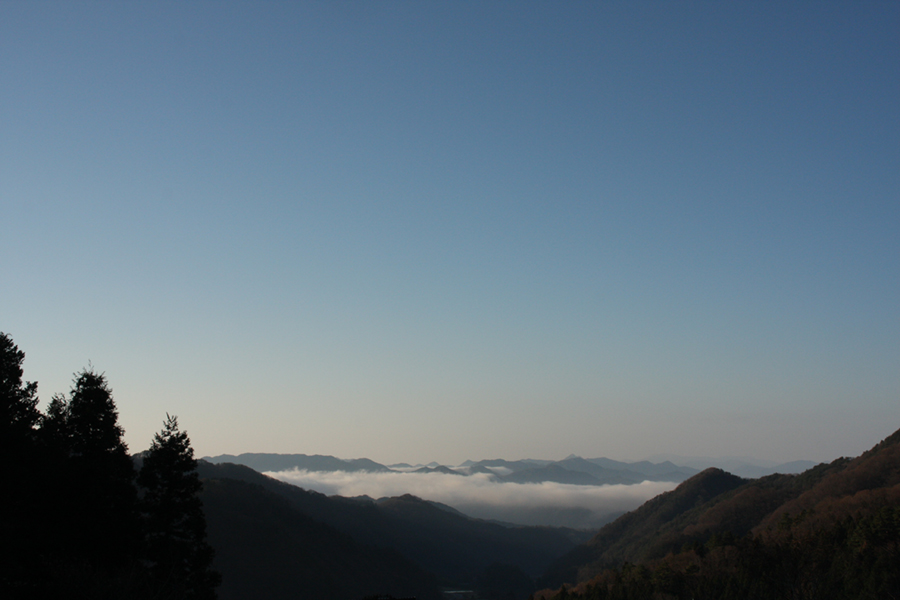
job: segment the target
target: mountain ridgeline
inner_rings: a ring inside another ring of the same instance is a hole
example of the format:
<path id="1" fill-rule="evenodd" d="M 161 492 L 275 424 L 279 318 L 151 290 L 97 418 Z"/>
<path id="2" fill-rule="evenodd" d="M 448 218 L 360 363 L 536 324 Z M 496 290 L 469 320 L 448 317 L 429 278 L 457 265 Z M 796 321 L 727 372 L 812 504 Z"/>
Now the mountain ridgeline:
<path id="1" fill-rule="evenodd" d="M 354 600 L 377 596 L 439 600 L 447 588 L 474 590 L 483 599 L 524 600 L 531 595 L 546 600 L 791 598 L 835 600 L 900 597 L 900 430 L 855 459 L 842 458 L 792 474 L 773 473 L 751 480 L 715 467 L 700 471 L 666 462 L 629 463 L 571 456 L 561 461 L 469 461 L 453 469 L 442 465 L 388 467 L 366 459 L 347 461 L 325 456 L 252 454 L 195 461 L 188 437 L 169 415 L 147 451 L 129 456 L 107 378 L 91 369 L 78 373 L 69 396 L 55 395 L 43 414 L 37 408 L 37 384 L 22 381 L 23 354 L 6 334 L 0 334 L 0 452 L 7 493 L 0 495 L 0 530 L 10 555 L 0 566 L 0 598 L 22 598 L 228 600 L 244 598 Z M 259 472 L 288 470 L 377 472 L 410 471 L 436 477 L 486 477 L 506 488 L 548 482 L 580 485 L 627 484 L 650 480 L 682 483 L 594 531 L 504 524 L 471 518 L 448 506 L 410 495 L 386 498 L 328 496 L 284 483 Z"/>
<path id="2" fill-rule="evenodd" d="M 749 481 L 717 469 L 706 470 L 603 527 L 592 539 L 557 560 L 539 582 L 548 589 L 540 594 L 543 598 L 603 600 L 609 598 L 796 598 L 807 599 L 884 598 L 900 597 L 900 430 L 856 459 L 841 458 L 795 475 L 776 474 Z"/>
<path id="3" fill-rule="evenodd" d="M 484 597 L 524 599 L 532 593 L 554 600 L 625 598 L 842 598 L 889 597 L 897 591 L 898 543 L 900 539 L 900 431 L 857 459 L 842 458 L 795 474 L 776 473 L 752 480 L 710 467 L 687 478 L 673 490 L 660 495 L 603 527 L 596 534 L 546 527 L 510 527 L 473 519 L 442 505 L 408 495 L 383 499 L 329 497 L 272 479 L 243 465 L 201 461 L 198 471 L 204 479 L 211 542 L 218 550 L 216 566 L 227 575 L 221 589 L 222 598 L 243 597 L 245 589 L 264 589 L 280 598 L 269 582 L 281 580 L 285 564 L 316 564 L 300 550 L 311 544 L 329 551 L 315 536 L 344 541 L 329 564 L 347 552 L 359 557 L 340 564 L 355 564 L 359 577 L 379 581 L 382 589 L 428 599 L 440 585 L 476 589 Z M 562 461 L 469 461 L 456 468 L 402 465 L 404 471 L 461 476 L 487 472 L 499 481 L 528 483 L 555 480 L 584 485 L 588 476 L 607 475 L 628 463 L 570 456 Z M 307 544 L 298 543 L 302 533 L 265 523 L 276 512 L 226 508 L 233 495 L 216 489 L 239 484 L 243 494 L 278 503 L 287 519 L 315 523 L 319 533 L 306 533 Z M 349 461 L 340 466 L 333 457 L 242 455 L 233 460 L 256 460 L 259 468 L 333 469 L 390 471 L 389 466 Z M 250 531 L 290 532 L 283 541 L 246 544 L 230 538 L 237 521 Z M 322 585 L 334 592 L 343 584 L 324 565 L 314 568 Z M 679 466 L 647 462 L 637 468 L 670 478 Z M 288 548 L 297 544 L 295 559 L 286 560 L 283 550 L 266 559 L 266 548 Z M 294 589 L 304 581 L 303 569 L 293 570 L 297 581 L 285 588 Z M 381 565 L 366 557 L 372 548 L 382 555 Z M 381 571 L 369 576 L 360 564 Z"/>
<path id="4" fill-rule="evenodd" d="M 513 461 L 498 459 L 467 461 L 454 468 L 437 464 L 413 466 L 407 464 L 387 466 L 365 458 L 347 460 L 323 455 L 246 453 L 238 455 L 221 455 L 203 459 L 213 464 L 228 463 L 245 465 L 259 472 L 274 472 L 296 470 L 315 472 L 400 472 L 433 473 L 464 476 L 484 474 L 499 482 L 524 483 L 550 482 L 579 485 L 630 485 L 646 481 L 681 482 L 698 473 L 701 469 L 688 466 L 679 466 L 669 461 L 655 463 L 648 461 L 626 462 L 603 458 L 586 459 L 573 455 L 559 461 L 529 459 Z M 766 467 L 736 460 L 724 463 L 732 466 L 731 472 L 738 474 L 751 473 L 756 476 L 778 473 L 798 473 L 815 465 L 808 461 L 799 461 Z M 715 461 L 709 459 L 694 461 L 699 465 Z"/>
<path id="5" fill-rule="evenodd" d="M 338 595 L 338 584 L 331 586 L 332 596 L 298 595 L 297 587 L 287 586 L 285 596 L 269 586 L 284 576 L 303 580 L 303 569 L 285 570 L 285 564 L 309 565 L 308 548 L 317 548 L 319 580 L 369 582 L 369 593 L 379 592 L 399 596 L 430 597 L 437 593 L 437 584 L 474 587 L 489 568 L 497 564 L 510 565 L 530 580 L 541 574 L 554 560 L 587 539 L 587 532 L 545 527 L 507 527 L 468 517 L 440 505 L 407 495 L 378 501 L 327 496 L 275 480 L 245 466 L 228 463 L 216 464 L 201 461 L 197 470 L 205 482 L 203 498 L 206 509 L 210 543 L 216 548 L 216 566 L 224 575 L 220 595 L 223 599 L 245 597 L 243 589 L 265 589 L 268 597 L 354 597 L 351 588 Z M 351 578 L 338 565 L 372 566 L 373 571 L 358 569 Z M 380 564 L 364 558 L 373 552 L 381 558 Z M 239 526 L 244 533 L 236 537 L 234 527 Z M 335 546 L 334 540 L 343 540 L 343 545 Z M 299 588 L 312 590 L 312 583 Z"/>

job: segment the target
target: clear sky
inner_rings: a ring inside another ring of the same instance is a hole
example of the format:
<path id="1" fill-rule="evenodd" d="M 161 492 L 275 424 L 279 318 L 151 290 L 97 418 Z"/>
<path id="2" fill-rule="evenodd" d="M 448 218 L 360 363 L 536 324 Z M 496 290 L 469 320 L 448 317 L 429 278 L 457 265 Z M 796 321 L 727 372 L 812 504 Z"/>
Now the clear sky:
<path id="1" fill-rule="evenodd" d="M 637 459 L 657 453 L 821 460 L 858 454 L 900 427 L 900 7 L 898 2 L 351 2 L 4 2 L 0 6 L 0 324 L 26 354 L 25 378 L 38 381 L 42 402 L 69 389 L 73 373 L 90 363 L 110 379 L 131 450 L 144 450 L 168 413 L 177 414 L 199 455 L 256 451 L 366 457 L 382 462 L 580 456 Z"/>

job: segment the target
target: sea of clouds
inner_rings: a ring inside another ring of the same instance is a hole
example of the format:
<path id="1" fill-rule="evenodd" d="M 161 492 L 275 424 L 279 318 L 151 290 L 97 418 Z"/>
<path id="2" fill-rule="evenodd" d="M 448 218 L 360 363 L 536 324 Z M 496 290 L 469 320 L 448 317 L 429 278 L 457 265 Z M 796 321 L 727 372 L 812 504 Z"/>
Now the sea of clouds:
<path id="1" fill-rule="evenodd" d="M 561 526 L 577 528 L 597 528 L 624 512 L 635 509 L 650 498 L 675 488 L 678 483 L 645 481 L 641 484 L 590 486 L 554 483 L 550 482 L 521 484 L 498 481 L 488 474 L 476 474 L 468 476 L 433 473 L 395 472 L 314 472 L 302 470 L 291 470 L 265 473 L 284 482 L 328 495 L 337 495 L 347 497 L 368 496 L 374 499 L 411 494 L 420 498 L 445 504 L 469 516 L 517 524 Z"/>

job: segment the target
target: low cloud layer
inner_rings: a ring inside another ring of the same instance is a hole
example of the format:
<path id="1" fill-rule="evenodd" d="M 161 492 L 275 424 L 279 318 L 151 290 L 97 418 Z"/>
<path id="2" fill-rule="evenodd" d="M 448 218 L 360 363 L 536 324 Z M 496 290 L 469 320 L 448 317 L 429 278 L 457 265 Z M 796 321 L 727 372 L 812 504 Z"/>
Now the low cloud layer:
<path id="1" fill-rule="evenodd" d="M 598 527 L 616 515 L 635 508 L 654 496 L 674 488 L 677 483 L 648 481 L 633 485 L 586 486 L 546 482 L 522 484 L 498 482 L 486 474 L 462 476 L 433 473 L 312 472 L 299 470 L 266 473 L 271 476 L 288 483 L 326 494 L 349 497 L 365 495 L 378 498 L 411 494 L 424 499 L 443 503 L 473 517 L 530 525 L 546 525 L 591 528 Z"/>

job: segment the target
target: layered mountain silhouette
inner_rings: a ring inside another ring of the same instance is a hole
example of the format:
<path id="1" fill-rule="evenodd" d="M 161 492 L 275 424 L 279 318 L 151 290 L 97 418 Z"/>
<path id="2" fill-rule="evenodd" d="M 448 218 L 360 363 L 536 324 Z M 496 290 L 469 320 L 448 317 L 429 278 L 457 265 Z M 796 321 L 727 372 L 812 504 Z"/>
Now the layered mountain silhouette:
<path id="1" fill-rule="evenodd" d="M 215 550 L 214 563 L 223 575 L 218 597 L 222 600 L 253 598 L 285 599 L 292 598 L 329 598 L 340 600 L 366 597 L 374 594 L 437 600 L 440 596 L 436 577 L 394 551 L 360 544 L 349 536 L 300 512 L 283 496 L 248 482 L 228 478 L 204 479 L 202 498 L 207 521 L 208 539 Z"/>
<path id="2" fill-rule="evenodd" d="M 337 471 L 354 472 L 358 471 L 377 472 L 391 471 L 390 468 L 365 458 L 345 460 L 326 455 L 284 454 L 258 453 L 246 453 L 235 456 L 226 454 L 213 457 L 204 457 L 206 461 L 214 464 L 223 463 L 229 463 L 245 465 L 259 472 L 274 471 L 282 471 L 295 469 L 319 472 L 330 472 Z"/>
<path id="3" fill-rule="evenodd" d="M 437 592 L 437 584 L 475 586 L 488 568 L 496 564 L 509 565 L 533 579 L 547 568 L 550 563 L 589 537 L 586 532 L 546 527 L 508 527 L 467 517 L 452 508 L 408 495 L 383 499 L 330 497 L 275 480 L 240 464 L 200 462 L 198 471 L 204 482 L 203 498 L 206 509 L 210 543 L 216 551 L 216 565 L 223 574 L 220 594 L 223 599 L 253 596 L 271 598 L 348 598 L 376 594 L 403 597 L 432 598 Z M 348 581 L 367 582 L 364 593 Z M 300 585 L 311 576 L 317 584 Z M 291 571 L 289 564 L 303 565 Z"/>
<path id="4" fill-rule="evenodd" d="M 650 457 L 645 463 L 649 461 L 657 461 L 663 464 L 668 463 L 694 469 L 698 472 L 711 467 L 718 468 L 730 473 L 746 478 L 758 478 L 777 473 L 790 474 L 798 474 L 815 466 L 815 462 L 804 460 L 799 460 L 782 463 L 767 461 L 746 457 L 717 458 L 711 457 L 692 457 L 676 455 L 664 454 Z"/>
<path id="5" fill-rule="evenodd" d="M 697 469 L 689 467 L 680 467 L 670 462 L 652 463 L 647 461 L 628 463 L 604 458 L 586 459 L 572 455 L 561 461 L 536 460 L 532 459 L 513 461 L 498 459 L 467 461 L 455 468 L 435 463 L 415 466 L 403 463 L 389 467 L 365 458 L 347 460 L 323 455 L 249 453 L 237 455 L 220 455 L 203 459 L 213 464 L 228 463 L 245 465 L 259 472 L 277 472 L 297 469 L 314 472 L 390 472 L 394 471 L 456 475 L 489 474 L 498 481 L 516 483 L 536 483 L 549 482 L 585 485 L 633 484 L 645 481 L 661 481 L 680 482 L 697 473 Z"/>
<path id="6" fill-rule="evenodd" d="M 542 591 L 537 597 L 693 597 L 697 598 L 772 597 L 824 598 L 893 597 L 900 586 L 900 448 L 900 430 L 856 459 L 843 458 L 796 473 L 775 473 L 751 480 L 714 467 L 700 471 L 666 461 L 629 463 L 572 456 L 560 461 L 491 459 L 451 467 L 440 465 L 402 465 L 402 470 L 461 476 L 489 473 L 497 482 L 526 483 L 554 482 L 581 485 L 626 484 L 649 480 L 681 482 L 678 486 L 605 525 L 595 534 L 559 528 L 510 526 L 471 518 L 450 507 L 409 495 L 383 499 L 330 497 L 275 480 L 245 465 L 221 462 L 229 458 L 271 471 L 290 469 L 388 472 L 395 469 L 362 458 L 350 461 L 321 456 L 256 454 L 214 458 L 200 463 L 210 542 L 216 550 L 216 566 L 223 574 L 220 597 L 315 598 L 347 599 L 376 594 L 437 599 L 442 584 L 480 589 L 489 596 L 523 600 L 536 586 L 554 590 L 567 583 L 562 592 Z M 774 466 L 786 471 L 806 465 L 801 461 Z"/>
<path id="7" fill-rule="evenodd" d="M 606 483 L 631 483 L 631 481 L 618 477 L 607 477 L 605 481 L 584 471 L 568 469 L 555 463 L 550 465 L 517 471 L 500 478 L 502 481 L 514 483 L 535 483 L 550 482 L 579 485 L 602 485 Z"/>

